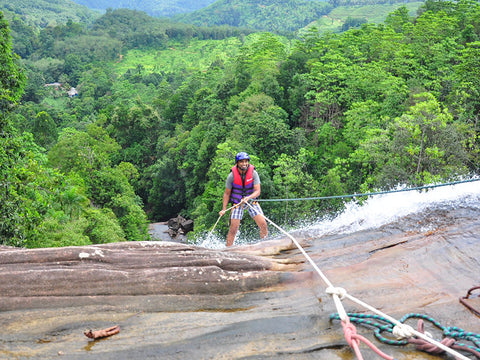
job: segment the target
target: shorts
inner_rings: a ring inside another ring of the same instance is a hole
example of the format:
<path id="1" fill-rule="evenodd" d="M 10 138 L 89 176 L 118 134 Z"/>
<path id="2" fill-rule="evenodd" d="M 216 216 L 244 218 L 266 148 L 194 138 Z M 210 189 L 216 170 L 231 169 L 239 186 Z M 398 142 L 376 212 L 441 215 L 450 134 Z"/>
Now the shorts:
<path id="1" fill-rule="evenodd" d="M 241 220 L 243 217 L 244 212 L 247 207 L 248 209 L 249 214 L 252 218 L 258 215 L 263 215 L 263 212 L 258 202 L 254 201 L 253 203 L 249 203 L 249 205 L 245 204 L 238 205 L 233 208 L 231 214 L 230 218 L 233 219 L 237 219 Z"/>

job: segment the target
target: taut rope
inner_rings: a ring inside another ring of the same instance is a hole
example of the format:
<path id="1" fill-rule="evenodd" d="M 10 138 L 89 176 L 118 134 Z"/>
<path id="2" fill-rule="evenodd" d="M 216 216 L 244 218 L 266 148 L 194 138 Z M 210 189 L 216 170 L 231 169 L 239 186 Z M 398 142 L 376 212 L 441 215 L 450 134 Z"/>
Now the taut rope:
<path id="1" fill-rule="evenodd" d="M 312 266 L 327 286 L 326 293 L 331 295 L 337 310 L 338 314 L 343 326 L 346 339 L 349 344 L 354 350 L 359 360 L 363 360 L 358 345 L 362 340 L 378 354 L 388 360 L 393 360 L 393 358 L 383 353 L 377 349 L 369 342 L 365 342 L 366 339 L 356 333 L 355 327 L 350 321 L 349 317 L 343 306 L 342 301 L 345 297 L 363 307 L 381 316 L 386 319 L 394 325 L 392 332 L 398 339 L 416 337 L 422 339 L 451 354 L 459 359 L 465 360 L 469 360 L 468 358 L 442 343 L 435 340 L 421 332 L 414 329 L 410 326 L 399 321 L 383 313 L 379 310 L 368 304 L 348 294 L 346 290 L 342 288 L 333 286 L 333 285 L 294 237 L 265 216 L 263 215 L 266 220 L 285 235 L 292 240 L 292 241 Z M 251 206 L 247 201 L 246 203 L 250 208 Z"/>

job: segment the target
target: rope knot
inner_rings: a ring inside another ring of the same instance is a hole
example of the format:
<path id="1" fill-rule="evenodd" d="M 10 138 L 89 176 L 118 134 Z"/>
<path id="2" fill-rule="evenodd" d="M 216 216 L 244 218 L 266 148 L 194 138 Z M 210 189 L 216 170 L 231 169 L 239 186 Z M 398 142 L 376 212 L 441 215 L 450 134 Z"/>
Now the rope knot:
<path id="1" fill-rule="evenodd" d="M 416 349 L 419 350 L 427 352 L 433 354 L 441 354 L 445 353 L 445 350 L 422 339 L 418 339 L 416 338 L 414 339 L 409 339 L 408 342 L 416 345 Z M 450 348 L 453 348 L 456 342 L 456 340 L 452 338 L 444 338 L 440 343 Z"/>
<path id="2" fill-rule="evenodd" d="M 409 343 L 415 344 L 417 349 L 423 351 L 433 354 L 441 354 L 445 352 L 445 350 L 441 348 L 434 344 L 428 342 L 423 339 L 417 338 L 409 338 Z M 456 342 L 456 339 L 445 337 L 440 343 L 450 348 L 453 348 Z M 418 322 L 417 328 L 419 332 L 424 334 L 430 337 L 433 337 L 425 331 L 424 327 L 424 323 L 421 319 Z"/>
<path id="3" fill-rule="evenodd" d="M 410 326 L 406 324 L 400 324 L 402 325 L 397 325 L 393 328 L 392 333 L 397 339 L 399 339 L 410 338 L 414 336 L 414 329 Z"/>
<path id="4" fill-rule="evenodd" d="M 347 293 L 347 292 L 344 288 L 331 286 L 326 288 L 326 293 L 332 295 L 337 295 L 340 299 L 344 299 Z"/>
<path id="5" fill-rule="evenodd" d="M 358 340 L 357 335 L 356 327 L 351 323 L 349 321 L 345 322 L 342 321 L 343 330 L 344 332 L 345 338 L 349 346 L 353 347 L 354 343 L 358 345 L 360 341 Z"/>

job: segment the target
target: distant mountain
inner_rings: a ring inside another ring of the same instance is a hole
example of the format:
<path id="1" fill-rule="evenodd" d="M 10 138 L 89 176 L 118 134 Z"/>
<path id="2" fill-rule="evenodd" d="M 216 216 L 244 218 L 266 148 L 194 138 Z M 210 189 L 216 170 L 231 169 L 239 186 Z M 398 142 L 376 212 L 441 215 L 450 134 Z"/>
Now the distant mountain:
<path id="1" fill-rule="evenodd" d="M 186 13 L 201 9 L 215 2 L 215 0 L 71 0 L 76 3 L 86 6 L 90 9 L 104 11 L 108 8 L 115 9 L 123 8 L 135 10 L 143 11 L 152 16 L 159 17 L 169 17 L 175 15 L 175 14 Z"/>
<path id="2" fill-rule="evenodd" d="M 50 25 L 64 24 L 69 20 L 78 23 L 83 23 L 88 24 L 92 22 L 101 15 L 101 14 L 81 5 L 77 4 L 70 0 L 0 0 L 0 11 L 4 12 L 8 20 L 14 17 L 19 17 L 25 23 L 31 26 L 43 28 Z"/>
<path id="3" fill-rule="evenodd" d="M 280 33 L 285 32 L 292 32 L 304 27 L 310 23 L 329 13 L 333 7 L 327 2 L 318 0 L 219 0 L 211 5 L 203 9 L 190 13 L 177 15 L 172 18 L 173 20 L 201 26 L 227 25 L 264 31 L 268 31 Z"/>

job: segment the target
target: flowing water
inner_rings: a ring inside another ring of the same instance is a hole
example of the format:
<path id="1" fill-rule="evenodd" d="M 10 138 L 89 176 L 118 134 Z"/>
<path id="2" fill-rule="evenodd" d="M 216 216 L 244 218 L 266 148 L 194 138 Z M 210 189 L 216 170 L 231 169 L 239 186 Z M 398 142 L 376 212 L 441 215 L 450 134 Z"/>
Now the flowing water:
<path id="1" fill-rule="evenodd" d="M 419 219 L 426 218 L 435 212 L 452 210 L 460 208 L 471 212 L 471 217 L 477 216 L 480 209 L 480 181 L 476 178 L 450 186 L 440 186 L 421 191 L 400 187 L 394 189 L 389 193 L 371 196 L 361 204 L 353 201 L 346 203 L 344 212 L 332 219 L 319 219 L 297 226 L 295 230 L 291 230 L 292 234 L 306 235 L 321 242 L 324 236 L 333 235 L 346 235 L 373 229 L 378 229 L 386 225 L 395 226 L 408 230 L 413 226 L 419 231 L 428 231 L 434 229 L 438 225 L 431 219 L 425 223 L 419 222 Z M 207 248 L 220 249 L 225 247 L 225 239 L 214 233 L 199 240 L 199 245 Z M 253 242 L 258 240 L 252 239 L 246 243 Z M 419 225 L 414 225 L 416 220 Z"/>
<path id="2" fill-rule="evenodd" d="M 197 294 L 174 296 L 111 297 L 86 305 L 74 305 L 53 309 L 49 307 L 0 312 L 0 359 L 210 359 L 299 359 L 352 360 L 356 357 L 347 345 L 339 322 L 329 321 L 329 315 L 337 311 L 331 297 L 325 293 L 325 286 L 308 262 L 299 265 L 298 271 L 286 276 L 287 282 L 273 287 L 229 295 Z M 293 229 L 290 234 L 303 242 L 309 255 L 335 286 L 346 288 L 348 293 L 398 319 L 410 311 L 426 314 L 446 326 L 458 326 L 475 333 L 480 333 L 480 319 L 457 301 L 471 287 L 480 285 L 480 181 L 473 181 L 450 186 L 444 186 L 422 191 L 404 191 L 369 197 L 361 206 L 351 201 L 340 215 L 332 219 L 318 221 Z M 449 355 L 431 355 L 418 351 L 411 345 L 399 347 L 384 344 L 376 340 L 371 329 L 358 326 L 357 331 L 365 336 L 383 351 L 399 360 L 426 359 L 454 359 Z M 120 324 L 120 334 L 98 341 L 91 341 L 83 335 L 83 330 L 104 328 Z M 203 240 L 202 246 L 214 249 L 224 249 L 224 240 L 213 237 Z M 297 249 L 280 253 L 279 258 L 303 261 L 301 253 Z M 350 302 L 342 301 L 347 312 L 363 312 L 367 310 Z M 364 359 L 381 359 L 363 344 Z M 441 339 L 443 334 L 434 328 L 428 328 L 435 338 Z"/>
<path id="3" fill-rule="evenodd" d="M 308 228 L 312 236 L 320 237 L 326 234 L 346 234 L 381 227 L 385 225 L 396 223 L 412 215 L 420 217 L 427 216 L 436 211 L 453 209 L 458 207 L 471 209 L 474 214 L 480 209 L 480 182 L 476 181 L 447 186 L 438 187 L 424 191 L 402 191 L 379 195 L 371 196 L 363 206 L 350 202 L 343 213 L 332 221 L 321 222 L 313 225 Z M 424 231 L 432 230 L 430 228 L 418 229 Z"/>

